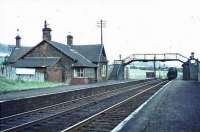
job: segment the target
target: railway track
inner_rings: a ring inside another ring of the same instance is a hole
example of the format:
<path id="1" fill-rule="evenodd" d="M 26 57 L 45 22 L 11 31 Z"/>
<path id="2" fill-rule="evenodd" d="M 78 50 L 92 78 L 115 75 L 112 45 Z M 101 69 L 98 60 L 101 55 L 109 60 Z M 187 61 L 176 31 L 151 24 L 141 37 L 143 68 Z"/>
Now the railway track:
<path id="1" fill-rule="evenodd" d="M 21 98 L 10 100 L 5 99 L 5 100 L 0 102 L 1 111 L 0 114 L 0 119 L 4 117 L 12 116 L 17 114 L 33 110 L 49 106 L 64 102 L 73 100 L 89 96 L 94 95 L 105 92 L 123 87 L 137 84 L 143 82 L 149 81 L 151 79 L 148 79 L 144 80 L 139 80 L 123 82 L 110 84 L 100 85 L 100 87 L 97 83 L 96 87 L 94 84 L 92 87 L 87 87 L 87 85 L 84 89 L 83 87 L 79 89 L 79 90 L 75 88 L 75 90 L 68 90 L 61 92 L 51 92 L 47 94 L 39 94 L 35 96 L 31 96 L 30 97 L 31 93 L 35 94 L 34 91 L 29 91 L 31 92 L 27 94 L 30 96 L 25 96 L 22 93 L 21 97 L 23 98 Z"/>
<path id="2" fill-rule="evenodd" d="M 146 100 L 151 96 L 167 82 L 168 81 L 165 81 L 150 87 L 126 99 L 98 113 L 93 115 L 86 119 L 79 122 L 78 123 L 63 130 L 60 132 L 89 132 L 87 131 L 93 132 L 91 131 L 97 132 L 95 131 L 109 132 L 122 121 L 137 108 Z"/>
<path id="3" fill-rule="evenodd" d="M 6 131 L 59 131 L 67 127 L 69 127 L 86 118 L 93 114 L 94 114 L 114 104 L 119 100 L 123 100 L 132 95 L 129 93 L 136 92 L 134 93 L 140 92 L 140 91 L 145 89 L 145 87 L 156 85 L 154 84 L 159 82 L 157 81 L 150 81 L 152 82 L 148 82 L 137 84 L 133 86 L 129 86 L 116 89 L 95 95 L 90 96 L 65 102 L 31 111 L 18 114 L 12 116 L 6 117 L 0 119 L 1 125 L 1 131 L 5 132 Z M 109 102 L 111 103 L 104 103 L 110 100 L 113 100 Z"/>

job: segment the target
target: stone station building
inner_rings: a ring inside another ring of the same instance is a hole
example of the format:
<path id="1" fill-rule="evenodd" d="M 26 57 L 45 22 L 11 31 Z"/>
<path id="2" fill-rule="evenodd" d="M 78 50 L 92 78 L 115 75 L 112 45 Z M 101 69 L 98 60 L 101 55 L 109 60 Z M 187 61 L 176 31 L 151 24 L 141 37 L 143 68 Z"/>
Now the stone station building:
<path id="1" fill-rule="evenodd" d="M 64 82 L 68 84 L 82 84 L 94 82 L 99 81 L 103 81 L 107 79 L 107 64 L 108 62 L 103 44 L 97 44 L 77 45 L 73 44 L 73 36 L 68 34 L 67 39 L 67 43 L 63 44 L 58 42 L 52 41 L 51 36 L 51 28 L 47 27 L 47 24 L 45 20 L 43 31 L 43 40 L 35 46 L 31 47 L 25 47 L 21 46 L 21 38 L 18 34 L 16 37 L 16 46 L 9 57 L 8 56 L 7 64 L 17 68 L 22 68 L 33 69 L 38 72 L 44 73 L 46 82 L 47 81 L 60 82 Z"/>

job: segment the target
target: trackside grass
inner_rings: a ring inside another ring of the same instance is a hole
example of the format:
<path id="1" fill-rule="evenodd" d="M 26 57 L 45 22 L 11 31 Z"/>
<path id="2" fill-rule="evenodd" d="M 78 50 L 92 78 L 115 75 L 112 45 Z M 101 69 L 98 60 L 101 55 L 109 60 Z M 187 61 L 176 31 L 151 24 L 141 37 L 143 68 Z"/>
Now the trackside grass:
<path id="1" fill-rule="evenodd" d="M 9 80 L 3 77 L 0 77 L 0 92 L 16 91 L 22 90 L 33 89 L 38 88 L 42 88 L 49 87 L 49 88 L 57 86 L 63 85 L 63 83 L 59 83 L 47 82 L 29 81 L 15 80 Z"/>

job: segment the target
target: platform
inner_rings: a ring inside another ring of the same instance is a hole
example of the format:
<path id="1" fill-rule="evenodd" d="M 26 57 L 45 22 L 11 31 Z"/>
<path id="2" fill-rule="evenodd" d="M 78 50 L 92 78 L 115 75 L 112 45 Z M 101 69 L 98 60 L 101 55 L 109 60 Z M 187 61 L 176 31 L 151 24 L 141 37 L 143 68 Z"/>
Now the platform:
<path id="1" fill-rule="evenodd" d="M 142 107 L 133 112 L 133 113 L 118 125 L 113 131 L 114 132 L 118 131 L 123 132 L 200 132 L 200 82 L 178 80 L 174 80 L 167 85 L 163 88 L 150 100 Z"/>
<path id="2" fill-rule="evenodd" d="M 78 90 L 90 88 L 99 87 L 107 85 L 110 85 L 119 83 L 128 82 L 126 81 L 120 81 L 110 80 L 110 81 L 94 83 L 90 84 L 76 85 L 66 85 L 54 87 L 48 88 L 43 88 L 33 89 L 17 91 L 13 91 L 5 93 L 0 93 L 0 102 L 4 102 L 4 101 L 20 99 L 32 97 L 45 95 L 50 94 L 52 94 L 66 92 Z M 134 80 L 129 80 L 132 81 Z"/>

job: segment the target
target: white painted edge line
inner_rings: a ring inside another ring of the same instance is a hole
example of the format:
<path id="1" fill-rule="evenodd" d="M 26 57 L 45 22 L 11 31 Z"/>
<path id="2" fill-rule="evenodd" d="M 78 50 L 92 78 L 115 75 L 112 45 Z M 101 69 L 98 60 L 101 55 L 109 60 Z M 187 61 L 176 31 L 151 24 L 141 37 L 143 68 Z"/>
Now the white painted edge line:
<path id="1" fill-rule="evenodd" d="M 155 98 L 155 96 L 159 93 L 168 85 L 173 81 L 170 81 L 166 84 L 160 89 L 155 93 L 147 100 L 141 105 L 133 112 L 121 122 L 110 132 L 117 132 L 121 130 L 126 124 L 127 123 L 131 120 L 130 119 L 135 117 L 137 113 L 138 114 L 144 107 L 145 106 L 154 98 Z"/>

